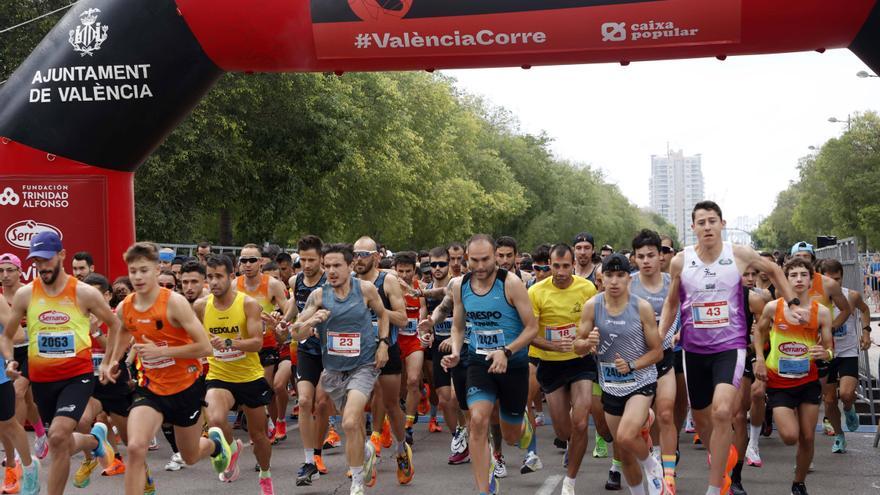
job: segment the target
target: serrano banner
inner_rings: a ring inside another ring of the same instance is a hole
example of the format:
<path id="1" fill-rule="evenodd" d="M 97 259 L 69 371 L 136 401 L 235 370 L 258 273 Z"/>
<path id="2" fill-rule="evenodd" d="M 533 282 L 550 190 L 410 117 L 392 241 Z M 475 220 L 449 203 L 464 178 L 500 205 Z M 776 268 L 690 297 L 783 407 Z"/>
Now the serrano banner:
<path id="1" fill-rule="evenodd" d="M 0 88 L 0 232 L 4 232 L 4 248 L 22 251 L 28 237 L 41 230 L 58 229 L 69 252 L 90 250 L 102 270 L 113 276 L 124 272 L 121 253 L 134 239 L 133 173 L 187 114 L 224 71 L 365 71 L 549 65 L 674 59 L 849 48 L 876 72 L 880 70 L 880 9 L 874 0 L 263 0 L 79 0 Z"/>

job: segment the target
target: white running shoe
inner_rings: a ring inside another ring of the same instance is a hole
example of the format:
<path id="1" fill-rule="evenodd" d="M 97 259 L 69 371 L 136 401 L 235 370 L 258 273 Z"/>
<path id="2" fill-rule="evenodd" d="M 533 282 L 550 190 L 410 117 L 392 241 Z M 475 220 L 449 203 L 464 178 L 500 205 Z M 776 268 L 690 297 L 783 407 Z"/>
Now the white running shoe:
<path id="1" fill-rule="evenodd" d="M 760 454 L 759 448 L 756 446 L 748 445 L 745 456 L 746 458 L 746 464 L 750 466 L 759 467 L 759 468 L 763 466 L 763 463 Z"/>
<path id="2" fill-rule="evenodd" d="M 535 452 L 529 451 L 525 457 L 521 469 L 521 474 L 527 474 L 535 472 L 540 470 L 544 467 L 540 458 Z"/>
<path id="3" fill-rule="evenodd" d="M 495 477 L 500 479 L 507 477 L 507 472 L 506 465 L 504 460 L 503 455 L 497 455 L 494 457 L 495 465 L 495 470 L 494 468 Z"/>
<path id="4" fill-rule="evenodd" d="M 182 458 L 181 453 L 174 453 L 169 461 L 164 468 L 167 471 L 178 471 L 187 466 L 186 465 Z"/>

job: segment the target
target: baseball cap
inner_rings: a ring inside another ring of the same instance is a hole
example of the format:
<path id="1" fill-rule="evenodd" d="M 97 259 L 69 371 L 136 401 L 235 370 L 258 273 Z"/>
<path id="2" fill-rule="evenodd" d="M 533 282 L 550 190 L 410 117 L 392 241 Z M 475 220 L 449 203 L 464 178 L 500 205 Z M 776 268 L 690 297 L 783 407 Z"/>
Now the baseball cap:
<path id="1" fill-rule="evenodd" d="M 20 271 L 22 268 L 21 262 L 19 257 L 11 253 L 4 253 L 0 255 L 0 263 L 9 263 L 15 265 Z"/>
<path id="2" fill-rule="evenodd" d="M 614 250 L 612 246 L 608 244 L 606 244 L 601 247 L 600 251 L 605 250 L 611 251 L 613 252 Z"/>
<path id="3" fill-rule="evenodd" d="M 790 253 L 791 255 L 795 255 L 796 253 L 804 251 L 808 252 L 812 255 L 815 255 L 813 245 L 812 245 L 804 241 L 800 241 L 792 246 Z"/>
<path id="4" fill-rule="evenodd" d="M 575 245 L 581 242 L 589 242 L 593 247 L 595 244 L 593 236 L 589 233 L 585 232 L 581 232 L 575 236 L 572 242 L 572 245 Z"/>
<path id="5" fill-rule="evenodd" d="M 175 257 L 175 253 L 172 249 L 168 248 L 163 248 L 159 253 L 159 260 L 165 262 L 172 262 Z"/>
<path id="6" fill-rule="evenodd" d="M 603 273 L 610 272 L 624 272 L 629 273 L 632 271 L 629 259 L 624 255 L 620 253 L 612 253 L 604 258 L 602 265 L 602 269 Z"/>
<path id="7" fill-rule="evenodd" d="M 430 273 L 432 269 L 431 266 L 430 262 L 421 262 L 419 266 L 419 272 L 423 274 Z"/>
<path id="8" fill-rule="evenodd" d="M 32 237 L 30 244 L 28 259 L 36 257 L 50 259 L 63 249 L 61 240 L 57 233 L 50 231 L 43 231 Z"/>

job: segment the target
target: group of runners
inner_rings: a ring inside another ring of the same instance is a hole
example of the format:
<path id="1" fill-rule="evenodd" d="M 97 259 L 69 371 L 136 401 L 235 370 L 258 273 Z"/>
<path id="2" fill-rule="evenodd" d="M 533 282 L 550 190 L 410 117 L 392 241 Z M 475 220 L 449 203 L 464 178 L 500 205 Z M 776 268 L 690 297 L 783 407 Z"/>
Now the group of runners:
<path id="1" fill-rule="evenodd" d="M 295 258 L 284 252 L 269 260 L 258 245 L 246 244 L 235 259 L 200 245 L 197 259 L 177 260 L 152 243 L 136 242 L 123 255 L 128 268 L 129 295 L 95 272 L 87 252 L 74 255 L 72 276 L 64 271 L 66 252 L 58 235 L 46 231 L 31 238 L 29 257 L 39 275 L 28 285 L 21 284 L 22 261 L 13 254 L 1 254 L 0 355 L 0 435 L 6 455 L 3 493 L 39 494 L 41 477 L 50 495 L 62 494 L 68 486 L 72 455 L 85 454 L 71 484 L 86 488 L 94 471 L 123 475 L 125 494 L 154 494 L 157 486 L 145 460 L 161 430 L 175 452 L 166 470 L 208 461 L 223 483 L 239 479 L 245 444 L 234 436 L 230 413 L 237 413 L 251 440 L 261 494 L 273 494 L 272 444 L 286 440 L 290 398 L 293 394 L 303 455 L 297 477 L 280 483 L 309 486 L 328 473 L 322 450 L 343 443 L 353 495 L 375 485 L 380 455 L 395 460 L 398 484 L 412 484 L 415 474 L 413 429 L 421 416 L 430 415 L 429 431 L 442 431 L 437 413 L 450 436 L 449 465 L 470 463 L 478 494 L 498 493 L 507 471 L 503 451 L 521 450 L 523 476 L 543 469 L 535 432 L 548 409 L 555 435 L 554 448 L 564 449 L 562 495 L 572 495 L 592 435 L 594 457 L 612 457 L 605 489 L 652 495 L 675 493 L 680 434 L 689 411 L 709 458 L 706 495 L 744 494 L 742 465 L 762 466 L 758 441 L 768 410 L 784 444 L 798 446 L 791 494 L 805 494 L 821 400 L 836 436 L 833 453 L 847 451 L 842 419 L 850 432 L 859 427 L 854 405 L 859 349 L 870 345 L 869 312 L 859 292 L 840 287 L 844 268 L 834 260 L 816 261 L 812 246 L 800 241 L 781 267 L 772 256 L 722 240 L 723 218 L 719 205 L 706 200 L 693 207 L 692 218 L 697 244 L 676 252 L 670 239 L 647 229 L 638 233 L 625 254 L 603 245 L 599 256 L 590 233 L 577 234 L 570 244 L 540 245 L 525 258 L 512 238 L 480 235 L 424 253 L 398 252 L 389 265 L 375 239 L 363 237 L 350 244 L 326 244 L 311 234 L 298 241 Z M 417 458 L 434 463 L 440 452 L 417 451 Z M 36 439 L 32 447 L 23 428 L 32 425 Z M 52 463 L 41 473 L 39 461 L 48 455 Z"/>

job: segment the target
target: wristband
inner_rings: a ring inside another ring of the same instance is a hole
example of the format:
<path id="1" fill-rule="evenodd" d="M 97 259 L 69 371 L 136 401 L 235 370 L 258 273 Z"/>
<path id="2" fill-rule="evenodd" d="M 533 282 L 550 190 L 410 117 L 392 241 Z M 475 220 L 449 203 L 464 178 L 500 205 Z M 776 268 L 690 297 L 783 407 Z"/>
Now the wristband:
<path id="1" fill-rule="evenodd" d="M 829 361 L 833 360 L 834 354 L 833 356 L 833 351 L 830 349 L 826 349 L 827 352 L 829 357 L 828 359 Z"/>
<path id="2" fill-rule="evenodd" d="M 871 333 L 872 330 L 870 325 L 866 325 L 868 326 L 864 326 L 862 330 L 868 333 Z"/>
<path id="3" fill-rule="evenodd" d="M 632 372 L 636 371 L 635 363 L 634 361 L 630 361 L 626 363 L 630 369 L 630 372 Z"/>

